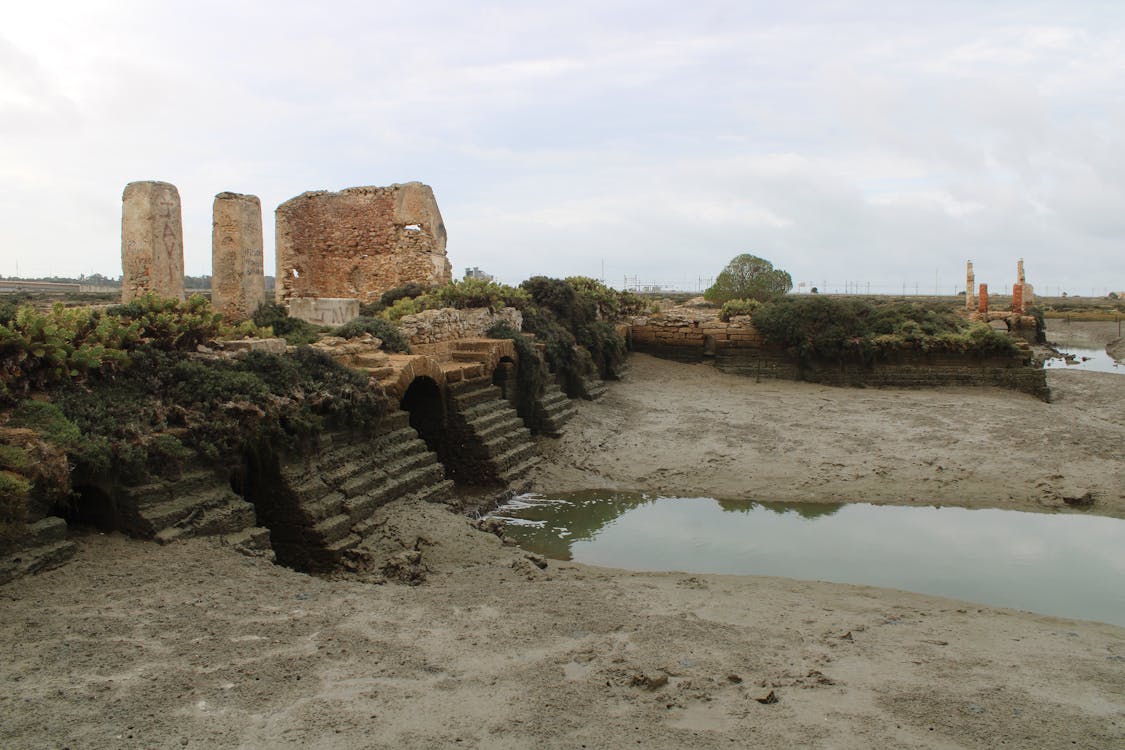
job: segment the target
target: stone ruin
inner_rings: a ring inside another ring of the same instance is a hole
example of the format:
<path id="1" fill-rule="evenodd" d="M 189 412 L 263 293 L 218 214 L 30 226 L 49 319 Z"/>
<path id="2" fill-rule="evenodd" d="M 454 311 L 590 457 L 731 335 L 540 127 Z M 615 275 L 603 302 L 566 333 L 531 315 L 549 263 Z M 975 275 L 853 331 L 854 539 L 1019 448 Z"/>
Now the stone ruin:
<path id="1" fill-rule="evenodd" d="M 990 310 L 989 292 L 987 283 L 979 284 L 976 302 L 973 304 L 972 293 L 974 280 L 973 265 L 970 260 L 967 265 L 966 309 L 973 319 L 985 322 L 1036 341 L 1042 338 L 1043 332 L 1039 330 L 1038 321 L 1027 312 L 1034 300 L 1033 286 L 1026 282 L 1023 259 L 1017 261 L 1017 280 L 1012 289 L 1012 300 L 1009 310 Z"/>
<path id="2" fill-rule="evenodd" d="M 284 304 L 298 298 L 355 298 L 363 302 L 377 300 L 386 290 L 412 282 L 426 286 L 446 284 L 452 280 L 452 268 L 446 256 L 446 231 L 431 188 L 417 181 L 383 187 L 354 187 L 337 192 L 309 191 L 281 204 L 276 211 L 277 301 Z"/>
<path id="3" fill-rule="evenodd" d="M 384 291 L 412 282 L 425 286 L 446 284 L 452 280 L 452 268 L 446 256 L 446 231 L 431 188 L 417 181 L 383 187 L 353 187 L 334 193 L 323 191 L 307 192 L 282 204 L 276 211 L 277 301 L 290 306 L 290 314 L 322 325 L 339 325 L 357 316 L 360 303 L 378 299 Z M 179 193 L 175 186 L 161 181 L 129 182 L 123 194 L 122 229 L 123 303 L 144 292 L 184 300 L 183 234 Z M 265 299 L 261 207 L 258 197 L 223 191 L 214 198 L 212 243 L 212 301 L 215 309 L 231 320 L 247 319 Z"/>
<path id="4" fill-rule="evenodd" d="M 260 200 L 255 196 L 222 191 L 215 196 L 213 208 L 212 257 L 212 306 L 229 320 L 247 320 L 265 300 L 262 218 Z"/>
<path id="5" fill-rule="evenodd" d="M 126 184 L 122 199 L 122 267 L 123 271 L 122 302 L 127 303 L 137 296 L 151 292 L 167 298 L 184 299 L 183 235 L 180 197 L 175 186 L 165 182 L 143 181 Z"/>

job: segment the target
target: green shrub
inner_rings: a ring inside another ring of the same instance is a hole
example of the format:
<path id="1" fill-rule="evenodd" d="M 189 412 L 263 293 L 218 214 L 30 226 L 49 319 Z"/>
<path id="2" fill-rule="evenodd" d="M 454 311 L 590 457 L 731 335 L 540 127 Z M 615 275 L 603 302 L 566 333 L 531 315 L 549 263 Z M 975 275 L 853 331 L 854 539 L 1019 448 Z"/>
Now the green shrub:
<path id="1" fill-rule="evenodd" d="M 524 308 L 529 300 L 528 296 L 524 290 L 486 279 L 470 278 L 432 289 L 423 297 L 429 309 L 448 307 L 461 309 L 488 308 L 494 312 L 506 307 Z"/>
<path id="2" fill-rule="evenodd" d="M 857 299 L 838 299 L 821 296 L 785 298 L 762 305 L 753 315 L 753 324 L 768 342 L 791 349 L 802 362 L 870 362 L 897 350 L 943 351 L 984 355 L 1014 352 L 1017 346 L 1007 335 L 993 331 L 989 326 L 962 318 L 950 307 L 898 302 L 875 302 Z"/>
<path id="3" fill-rule="evenodd" d="M 526 419 L 534 419 L 536 411 L 536 400 L 543 396 L 549 376 L 549 372 L 535 345 L 529 337 L 513 328 L 505 322 L 499 320 L 485 333 L 488 338 L 512 340 L 518 356 L 516 407 L 519 414 Z"/>
<path id="4" fill-rule="evenodd" d="M 723 303 L 720 314 L 720 320 L 729 322 L 732 317 L 739 316 L 751 315 L 760 307 L 760 303 L 756 300 L 748 299 L 733 299 Z"/>
<path id="5" fill-rule="evenodd" d="M 364 334 L 369 334 L 383 341 L 380 347 L 383 351 L 410 353 L 411 349 L 407 339 L 400 329 L 391 322 L 383 318 L 365 317 L 361 316 L 341 326 L 333 331 L 333 335 L 349 339 L 356 338 Z"/>
<path id="6" fill-rule="evenodd" d="M 320 328 L 302 319 L 290 317 L 285 306 L 274 302 L 267 302 L 259 306 L 252 316 L 252 323 L 262 328 L 270 328 L 275 336 L 283 337 L 289 345 L 298 346 L 309 344 L 318 340 L 320 333 Z"/>
<path id="7" fill-rule="evenodd" d="M 381 296 L 379 302 L 384 307 L 389 307 L 399 300 L 408 298 L 413 299 L 425 295 L 429 288 L 414 282 L 410 282 L 405 285 L 393 288 L 384 292 Z"/>

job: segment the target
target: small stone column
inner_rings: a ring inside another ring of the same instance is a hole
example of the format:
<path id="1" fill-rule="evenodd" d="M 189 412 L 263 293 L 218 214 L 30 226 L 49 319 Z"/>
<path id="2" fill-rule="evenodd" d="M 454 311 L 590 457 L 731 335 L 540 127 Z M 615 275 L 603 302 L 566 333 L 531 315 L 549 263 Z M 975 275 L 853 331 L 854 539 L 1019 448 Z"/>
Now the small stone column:
<path id="1" fill-rule="evenodd" d="M 155 180 L 128 183 L 123 193 L 122 224 L 122 302 L 126 303 L 139 295 L 151 292 L 166 298 L 184 299 L 184 271 L 182 222 L 180 198 L 176 186 Z"/>
<path id="2" fill-rule="evenodd" d="M 975 277 L 972 260 L 967 261 L 966 278 L 966 302 L 965 306 L 967 310 L 972 311 L 975 306 L 975 296 L 974 292 L 975 282 Z"/>
<path id="3" fill-rule="evenodd" d="M 989 303 L 988 296 L 988 285 L 983 283 L 979 285 L 978 300 L 978 314 L 987 315 Z"/>
<path id="4" fill-rule="evenodd" d="M 1011 311 L 1019 315 L 1023 315 L 1025 312 L 1025 305 L 1023 297 L 1024 284 L 1020 283 L 1013 284 Z"/>
<path id="5" fill-rule="evenodd" d="M 215 310 L 223 314 L 227 320 L 244 320 L 250 318 L 259 305 L 265 301 L 262 216 L 260 201 L 257 196 L 226 192 L 215 195 L 213 207 L 212 266 L 212 304 Z"/>

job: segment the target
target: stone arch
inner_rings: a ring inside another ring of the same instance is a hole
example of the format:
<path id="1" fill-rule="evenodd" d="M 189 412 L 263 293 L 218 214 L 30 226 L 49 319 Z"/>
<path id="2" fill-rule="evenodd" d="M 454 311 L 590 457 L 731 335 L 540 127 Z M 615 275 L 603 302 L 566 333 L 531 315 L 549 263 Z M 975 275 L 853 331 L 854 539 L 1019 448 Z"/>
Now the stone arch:
<path id="1" fill-rule="evenodd" d="M 439 457 L 445 458 L 446 408 L 443 384 L 428 375 L 421 375 L 414 378 L 404 391 L 400 401 L 401 408 L 409 413 L 410 426 L 415 429 L 430 449 L 438 453 Z"/>
<path id="2" fill-rule="evenodd" d="M 58 513 L 64 517 L 69 524 L 81 524 L 95 527 L 104 532 L 114 531 L 122 528 L 120 515 L 114 497 L 103 488 L 92 484 L 74 486 L 75 499 L 68 501 L 57 509 Z"/>
<path id="3" fill-rule="evenodd" d="M 518 386 L 517 382 L 518 364 L 514 358 L 507 356 L 501 356 L 492 369 L 491 383 L 500 388 L 505 398 L 511 401 L 515 399 Z"/>

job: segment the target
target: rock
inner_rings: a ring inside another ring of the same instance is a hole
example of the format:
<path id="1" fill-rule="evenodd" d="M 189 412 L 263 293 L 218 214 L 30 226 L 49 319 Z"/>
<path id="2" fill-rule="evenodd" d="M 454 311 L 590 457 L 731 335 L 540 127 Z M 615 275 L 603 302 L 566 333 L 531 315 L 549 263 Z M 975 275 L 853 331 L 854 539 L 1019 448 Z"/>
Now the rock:
<path id="1" fill-rule="evenodd" d="M 1088 490 L 1080 493 L 1070 492 L 1062 495 L 1063 502 L 1072 507 L 1088 507 L 1093 505 L 1095 501 L 1093 493 Z"/>
<path id="2" fill-rule="evenodd" d="M 544 557 L 538 554 L 528 553 L 524 557 L 540 569 L 545 569 L 548 567 L 548 563 Z"/>
<path id="3" fill-rule="evenodd" d="M 668 682 L 668 677 L 666 674 L 648 673 L 643 673 L 632 676 L 631 684 L 636 687 L 641 687 L 647 690 L 655 690 L 665 686 Z"/>
<path id="4" fill-rule="evenodd" d="M 285 340 L 281 338 L 249 338 L 245 339 L 231 340 L 220 342 L 223 349 L 229 351 L 258 351 L 270 354 L 284 354 L 286 350 L 287 345 Z"/>
<path id="5" fill-rule="evenodd" d="M 776 704 L 780 701 L 774 690 L 770 689 L 767 693 L 758 695 L 754 697 L 754 700 L 764 705 Z"/>

